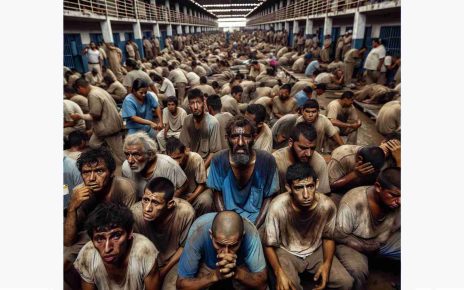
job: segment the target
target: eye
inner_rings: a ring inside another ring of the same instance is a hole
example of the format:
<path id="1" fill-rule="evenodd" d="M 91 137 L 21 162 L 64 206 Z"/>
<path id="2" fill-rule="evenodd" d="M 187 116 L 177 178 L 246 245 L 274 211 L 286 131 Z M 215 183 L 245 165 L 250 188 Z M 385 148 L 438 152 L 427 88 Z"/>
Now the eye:
<path id="1" fill-rule="evenodd" d="M 149 199 L 148 198 L 144 198 L 141 200 L 145 203 L 149 202 Z"/>
<path id="2" fill-rule="evenodd" d="M 112 239 L 117 240 L 122 236 L 122 233 L 120 232 L 115 232 L 117 233 L 113 233 L 112 238 Z"/>
<path id="3" fill-rule="evenodd" d="M 98 236 L 94 238 L 94 240 L 96 243 L 100 243 L 104 241 L 104 238 L 100 236 Z"/>

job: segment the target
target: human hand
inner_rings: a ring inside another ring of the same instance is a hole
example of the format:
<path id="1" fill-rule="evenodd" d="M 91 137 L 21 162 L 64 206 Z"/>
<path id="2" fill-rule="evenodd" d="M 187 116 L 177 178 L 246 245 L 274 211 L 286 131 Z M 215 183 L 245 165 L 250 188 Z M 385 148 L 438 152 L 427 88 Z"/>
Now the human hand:
<path id="1" fill-rule="evenodd" d="M 276 289 L 279 290 L 296 290 L 297 288 L 294 284 L 283 271 L 284 270 L 280 270 L 280 271 L 276 273 L 277 286 Z"/>
<path id="2" fill-rule="evenodd" d="M 236 261 L 237 256 L 234 254 L 224 254 L 222 253 L 217 256 L 219 262 L 216 263 L 217 268 L 215 272 L 217 278 L 220 280 L 228 279 L 234 277 L 235 273 Z"/>
<path id="3" fill-rule="evenodd" d="M 92 192 L 91 188 L 87 186 L 85 186 L 74 189 L 73 192 L 70 203 L 69 202 L 68 210 L 73 211 L 71 210 L 76 210 L 81 206 L 83 202 L 89 199 Z"/>
<path id="4" fill-rule="evenodd" d="M 362 161 L 358 161 L 355 167 L 354 172 L 355 170 L 356 175 L 361 176 L 366 176 L 375 172 L 375 170 L 373 166 L 372 166 L 370 162 L 362 163 Z"/>
<path id="5" fill-rule="evenodd" d="M 317 280 L 321 279 L 320 283 L 316 284 L 316 287 L 312 289 L 315 290 L 320 290 L 325 289 L 326 283 L 327 283 L 330 271 L 330 266 L 324 263 L 318 268 L 318 269 L 315 275 L 314 276 L 314 281 L 319 281 Z"/>
<path id="6" fill-rule="evenodd" d="M 389 140 L 385 145 L 385 147 L 389 150 L 392 155 L 393 158 L 397 164 L 399 164 L 401 160 L 401 144 L 399 140 L 393 139 L 394 140 Z"/>
<path id="7" fill-rule="evenodd" d="M 79 120 L 83 118 L 82 117 L 80 114 L 74 113 L 76 114 L 71 114 L 69 115 L 71 119 L 75 120 Z"/>

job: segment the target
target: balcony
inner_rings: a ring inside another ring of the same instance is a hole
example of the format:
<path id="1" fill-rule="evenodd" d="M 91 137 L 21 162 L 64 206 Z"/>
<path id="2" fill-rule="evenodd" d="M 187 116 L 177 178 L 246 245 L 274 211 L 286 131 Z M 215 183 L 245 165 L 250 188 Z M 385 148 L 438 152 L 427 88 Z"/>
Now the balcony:
<path id="1" fill-rule="evenodd" d="M 190 25 L 200 25 L 204 26 L 217 27 L 217 22 L 215 21 L 189 15 L 172 10 L 164 6 L 159 6 L 142 2 L 137 0 L 64 0 L 64 16 L 78 16 L 98 18 L 103 19 L 107 17 L 131 21 L 139 20 L 148 22 L 171 23 Z"/>

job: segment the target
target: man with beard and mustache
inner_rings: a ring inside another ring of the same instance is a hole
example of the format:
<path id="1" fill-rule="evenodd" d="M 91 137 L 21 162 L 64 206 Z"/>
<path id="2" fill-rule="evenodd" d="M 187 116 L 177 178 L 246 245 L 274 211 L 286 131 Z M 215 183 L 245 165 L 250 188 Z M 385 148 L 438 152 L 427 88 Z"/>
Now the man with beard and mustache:
<path id="1" fill-rule="evenodd" d="M 312 168 L 315 172 L 319 183 L 318 192 L 325 194 L 329 193 L 330 190 L 327 165 L 323 157 L 315 150 L 316 146 L 317 134 L 316 129 L 311 124 L 303 123 L 298 123 L 293 130 L 288 141 L 288 147 L 282 148 L 274 152 L 273 155 L 277 164 L 279 174 L 280 192 L 282 193 L 288 191 L 290 189 L 286 183 L 286 176 L 289 166 L 297 163 L 301 163 Z"/>
<path id="2" fill-rule="evenodd" d="M 308 272 L 314 274 L 314 281 L 321 280 L 314 289 L 320 290 L 327 286 L 333 289 L 351 289 L 354 280 L 336 257 L 334 257 L 335 245 L 333 238 L 336 220 L 336 207 L 331 199 L 318 191 L 318 179 L 313 169 L 300 162 L 289 167 L 286 176 L 286 180 L 291 190 L 276 197 L 271 203 L 265 224 L 265 236 L 263 240 L 264 251 L 276 277 L 276 289 L 303 289 L 300 283 L 299 273 Z"/>
<path id="3" fill-rule="evenodd" d="M 175 188 L 171 181 L 163 177 L 157 177 L 148 182 L 143 194 L 142 200 L 134 205 L 131 209 L 135 220 L 134 228 L 134 232 L 142 234 L 152 241 L 159 253 L 158 258 L 159 272 L 163 290 L 176 290 L 176 285 L 178 262 L 184 247 L 190 227 L 195 217 L 195 212 L 191 205 L 186 201 L 182 199 L 174 197 Z"/>
<path id="4" fill-rule="evenodd" d="M 337 242 L 336 255 L 354 279 L 353 289 L 364 289 L 369 274 L 368 263 L 368 256 L 380 256 L 399 261 L 401 257 L 401 217 L 400 213 L 401 195 L 401 169 L 397 167 L 391 167 L 380 172 L 373 186 L 364 186 L 355 188 L 346 193 L 340 202 L 337 217 L 334 235 Z"/>
<path id="5" fill-rule="evenodd" d="M 205 168 L 208 169 L 213 155 L 221 149 L 221 145 L 220 126 L 219 122 L 216 118 L 205 111 L 205 104 L 202 91 L 198 89 L 191 89 L 188 94 L 188 101 L 190 110 L 192 113 L 185 117 L 179 139 L 190 151 L 198 153 L 202 157 L 205 162 Z"/>
<path id="6" fill-rule="evenodd" d="M 253 222 L 258 228 L 263 224 L 267 210 L 272 197 L 279 189 L 279 181 L 276 163 L 274 158 L 270 153 L 260 150 L 253 149 L 254 139 L 256 135 L 256 129 L 251 121 L 242 116 L 235 116 L 228 124 L 226 132 L 230 149 L 221 151 L 213 158 L 207 182 L 207 186 L 213 190 L 213 195 L 216 208 L 217 211 L 232 210 Z"/>
<path id="7" fill-rule="evenodd" d="M 296 113 L 297 109 L 297 103 L 295 99 L 296 98 L 290 97 L 291 85 L 289 84 L 285 84 L 283 85 L 282 85 L 279 92 L 279 96 L 274 97 L 273 100 L 273 104 L 272 109 L 273 107 L 273 115 L 275 119 L 278 119 L 287 114 Z"/>
<path id="8" fill-rule="evenodd" d="M 156 153 L 156 148 L 155 141 L 148 136 L 146 132 L 139 132 L 126 136 L 123 149 L 126 159 L 122 166 L 122 175 L 134 181 L 137 189 L 137 196 L 139 201 L 142 196 L 146 185 L 151 179 L 158 177 L 164 177 L 170 180 L 175 185 L 176 189 L 174 196 L 179 197 L 187 188 L 188 184 L 186 176 L 183 171 L 176 162 L 170 157 L 166 155 Z"/>

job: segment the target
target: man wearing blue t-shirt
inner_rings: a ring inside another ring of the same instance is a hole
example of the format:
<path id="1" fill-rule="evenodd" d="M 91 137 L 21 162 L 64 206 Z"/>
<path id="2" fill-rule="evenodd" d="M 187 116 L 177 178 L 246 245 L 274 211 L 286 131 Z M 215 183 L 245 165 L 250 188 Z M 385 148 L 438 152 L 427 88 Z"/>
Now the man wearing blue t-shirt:
<path id="1" fill-rule="evenodd" d="M 301 108 L 307 100 L 311 99 L 313 95 L 313 90 L 310 86 L 306 86 L 304 89 L 295 94 L 295 100 L 296 98 L 298 108 Z"/>
<path id="2" fill-rule="evenodd" d="M 207 186 L 213 190 L 213 198 L 217 211 L 232 210 L 251 221 L 259 228 L 264 221 L 266 212 L 272 197 L 279 189 L 279 181 L 277 168 L 275 159 L 271 154 L 265 151 L 253 149 L 254 140 L 256 137 L 256 128 L 249 120 L 242 116 L 235 116 L 228 124 L 226 130 L 226 134 L 229 146 L 229 150 L 222 150 L 215 155 L 211 163 L 210 170 L 207 181 Z"/>
<path id="3" fill-rule="evenodd" d="M 320 68 L 319 59 L 320 59 L 319 57 L 315 60 L 314 60 L 307 65 L 305 72 L 305 76 L 309 77 L 313 76 L 314 72 Z"/>
<path id="4" fill-rule="evenodd" d="M 267 272 L 265 258 L 257 229 L 250 221 L 241 217 L 233 211 L 223 211 L 219 213 L 208 213 L 198 218 L 192 225 L 189 231 L 185 246 L 179 261 L 177 289 L 243 289 L 266 289 Z"/>

